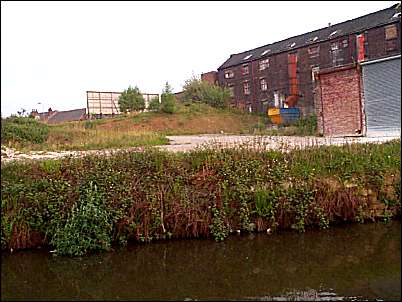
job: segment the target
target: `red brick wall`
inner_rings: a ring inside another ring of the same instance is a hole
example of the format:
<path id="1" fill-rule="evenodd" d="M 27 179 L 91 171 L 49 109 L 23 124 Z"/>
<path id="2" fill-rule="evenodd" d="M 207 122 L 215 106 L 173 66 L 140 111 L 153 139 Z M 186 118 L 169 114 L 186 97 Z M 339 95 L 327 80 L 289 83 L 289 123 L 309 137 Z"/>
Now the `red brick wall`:
<path id="1" fill-rule="evenodd" d="M 254 110 L 262 112 L 263 111 L 262 101 L 273 101 L 275 91 L 287 97 L 290 92 L 288 70 L 287 52 L 275 53 L 268 56 L 270 60 L 270 67 L 262 71 L 259 71 L 259 62 L 260 58 L 224 69 L 218 71 L 219 85 L 224 86 L 233 85 L 235 94 L 232 103 L 236 104 L 243 100 L 247 103 L 252 103 Z M 333 38 L 333 39 L 315 43 L 314 46 L 320 46 L 319 58 L 311 59 L 308 53 L 308 48 L 313 45 L 308 45 L 294 50 L 298 53 L 297 74 L 299 84 L 298 88 L 301 95 L 297 105 L 300 109 L 303 115 L 309 115 L 313 113 L 317 104 L 314 103 L 315 95 L 314 89 L 315 85 L 312 80 L 311 74 L 313 66 L 319 66 L 321 69 L 333 67 L 333 63 L 330 52 L 331 42 L 348 40 L 348 46 L 342 49 L 343 65 L 347 65 L 357 61 L 356 40 L 356 35 L 366 32 L 363 31 Z M 366 59 L 373 59 L 385 57 L 401 53 L 401 24 L 400 21 L 396 23 L 398 36 L 395 42 L 398 47 L 392 51 L 386 51 L 385 32 L 385 27 L 383 26 L 367 30 L 368 55 Z M 250 95 L 243 95 L 243 81 L 250 80 Z M 261 77 L 265 77 L 267 81 L 267 91 L 261 91 L 259 82 Z M 249 64 L 250 73 L 247 75 L 242 75 L 241 70 L 243 64 Z M 223 78 L 226 70 L 234 70 L 234 78 L 228 79 Z"/>
<path id="2" fill-rule="evenodd" d="M 217 84 L 218 79 L 218 75 L 216 71 L 213 71 L 209 72 L 201 74 L 201 79 L 202 81 L 206 81 L 210 83 L 211 84 Z"/>
<path id="3" fill-rule="evenodd" d="M 360 75 L 358 70 L 354 65 L 352 66 L 320 71 L 318 83 L 319 88 L 318 99 L 319 121 L 319 128 L 321 128 L 325 136 L 358 135 L 362 133 L 361 104 Z"/>

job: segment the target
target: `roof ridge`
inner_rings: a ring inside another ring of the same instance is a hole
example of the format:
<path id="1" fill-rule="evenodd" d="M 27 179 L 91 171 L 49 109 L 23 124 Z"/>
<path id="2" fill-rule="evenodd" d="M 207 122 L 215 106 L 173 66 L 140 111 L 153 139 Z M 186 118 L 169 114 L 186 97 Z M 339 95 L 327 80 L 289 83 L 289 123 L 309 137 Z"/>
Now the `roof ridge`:
<path id="1" fill-rule="evenodd" d="M 330 27 L 326 26 L 328 27 L 323 27 L 315 30 L 300 34 L 287 38 L 261 46 L 241 52 L 233 54 L 231 55 L 238 55 L 245 54 L 252 51 L 257 50 L 257 49 L 267 47 L 274 44 L 286 41 L 287 40 L 310 34 L 318 31 L 323 30 Z M 344 24 L 348 22 L 354 21 L 358 19 L 361 19 L 374 14 L 380 13 L 380 12 L 388 10 L 392 8 L 395 9 L 398 5 L 400 3 L 397 3 L 391 6 L 371 13 L 358 17 L 341 22 L 335 24 L 331 24 L 330 28 L 331 27 L 340 26 L 338 25 Z"/>

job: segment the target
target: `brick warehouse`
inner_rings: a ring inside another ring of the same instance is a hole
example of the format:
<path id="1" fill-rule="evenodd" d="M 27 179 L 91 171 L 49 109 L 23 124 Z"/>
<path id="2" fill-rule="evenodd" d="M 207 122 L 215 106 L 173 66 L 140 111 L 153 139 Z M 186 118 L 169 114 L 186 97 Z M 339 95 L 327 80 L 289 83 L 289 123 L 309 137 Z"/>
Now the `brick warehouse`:
<path id="1" fill-rule="evenodd" d="M 268 107 L 283 107 L 286 103 L 290 108 L 294 105 L 298 107 L 303 115 L 309 115 L 318 111 L 315 101 L 316 77 L 320 70 L 352 64 L 360 61 L 371 60 L 399 55 L 401 39 L 400 4 L 396 4 L 390 7 L 367 15 L 273 43 L 240 53 L 231 55 L 218 69 L 215 75 L 220 86 L 227 86 L 231 91 L 232 96 L 231 105 L 254 112 L 266 112 Z M 208 74 L 208 79 L 212 81 L 214 71 Z"/>

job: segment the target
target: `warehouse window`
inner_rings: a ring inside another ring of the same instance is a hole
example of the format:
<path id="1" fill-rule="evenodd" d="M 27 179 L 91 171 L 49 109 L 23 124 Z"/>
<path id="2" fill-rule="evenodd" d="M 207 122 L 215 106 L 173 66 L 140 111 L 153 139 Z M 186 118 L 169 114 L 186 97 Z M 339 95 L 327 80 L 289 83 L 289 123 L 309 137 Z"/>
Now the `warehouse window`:
<path id="1" fill-rule="evenodd" d="M 313 64 L 311 71 L 312 78 L 312 82 L 314 83 L 317 77 L 317 75 L 319 71 L 319 66 L 314 66 Z"/>
<path id="2" fill-rule="evenodd" d="M 246 64 L 242 66 L 242 74 L 245 75 L 249 74 L 249 68 L 248 64 Z"/>
<path id="3" fill-rule="evenodd" d="M 393 25 L 386 26 L 385 29 L 385 38 L 386 46 L 385 44 L 386 50 L 387 52 L 397 50 L 398 47 L 397 42 L 397 29 L 395 24 L 391 24 Z"/>
<path id="4" fill-rule="evenodd" d="M 319 48 L 319 46 L 314 46 L 309 48 L 308 49 L 309 56 L 311 59 L 319 57 L 320 46 Z"/>
<path id="5" fill-rule="evenodd" d="M 385 29 L 385 39 L 388 40 L 396 39 L 397 37 L 397 29 L 395 24 L 384 27 L 386 28 Z"/>
<path id="6" fill-rule="evenodd" d="M 245 95 L 249 95 L 250 93 L 250 86 L 249 82 L 244 82 L 243 85 L 243 90 Z"/>
<path id="7" fill-rule="evenodd" d="M 260 71 L 264 70 L 269 67 L 269 59 L 263 59 L 265 60 L 261 60 L 259 63 L 259 69 Z"/>
<path id="8" fill-rule="evenodd" d="M 341 42 L 340 41 L 336 41 L 331 43 L 330 54 L 331 52 L 332 64 L 334 66 L 338 66 L 342 64 L 344 60 L 343 56 L 344 56 Z"/>
<path id="9" fill-rule="evenodd" d="M 262 91 L 266 91 L 267 89 L 267 82 L 265 78 L 261 79 L 260 80 L 260 86 Z"/>
<path id="10" fill-rule="evenodd" d="M 231 70 L 227 70 L 229 71 L 225 71 L 225 78 L 227 79 L 235 77 L 234 76 L 234 72 Z"/>

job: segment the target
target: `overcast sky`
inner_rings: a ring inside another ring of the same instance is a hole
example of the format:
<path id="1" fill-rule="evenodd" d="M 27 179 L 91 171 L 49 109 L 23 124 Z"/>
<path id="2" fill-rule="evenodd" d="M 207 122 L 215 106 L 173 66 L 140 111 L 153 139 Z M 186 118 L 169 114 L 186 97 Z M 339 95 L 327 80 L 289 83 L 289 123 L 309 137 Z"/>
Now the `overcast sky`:
<path id="1" fill-rule="evenodd" d="M 68 110 L 86 107 L 86 90 L 122 91 L 130 85 L 137 85 L 143 93 L 160 93 L 167 80 L 176 92 L 181 91 L 185 80 L 195 75 L 217 69 L 231 55 L 324 27 L 330 23 L 338 23 L 389 7 L 399 1 L 291 2 L 135 2 L 14 2 L 1 1 L 1 113 L 4 118 L 23 108 L 30 112 L 34 108 L 43 111 L 50 107 L 54 110 Z"/>

